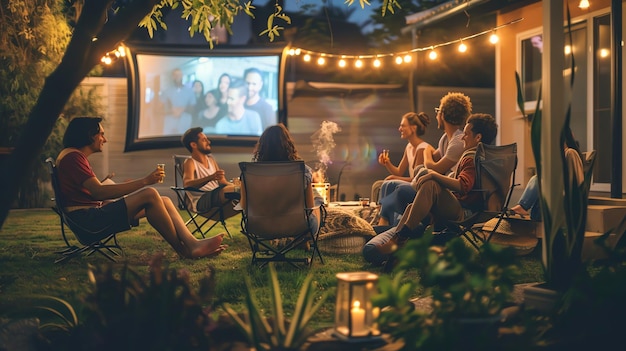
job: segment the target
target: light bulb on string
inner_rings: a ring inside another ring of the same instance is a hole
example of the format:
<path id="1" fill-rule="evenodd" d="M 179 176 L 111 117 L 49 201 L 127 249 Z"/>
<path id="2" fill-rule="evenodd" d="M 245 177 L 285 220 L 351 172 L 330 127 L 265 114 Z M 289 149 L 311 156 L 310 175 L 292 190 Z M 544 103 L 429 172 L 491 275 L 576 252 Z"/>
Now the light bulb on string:
<path id="1" fill-rule="evenodd" d="M 430 60 L 434 60 L 437 59 L 438 55 L 436 51 L 434 49 L 430 49 L 432 50 L 430 51 L 428 56 Z"/>
<path id="2" fill-rule="evenodd" d="M 296 48 L 295 51 L 295 55 L 299 55 L 301 54 L 301 50 L 300 48 Z"/>
<path id="3" fill-rule="evenodd" d="M 579 3 L 578 7 L 581 9 L 588 9 L 590 6 L 590 4 L 588 0 L 581 0 Z"/>
<path id="4" fill-rule="evenodd" d="M 462 40 L 460 44 L 458 47 L 458 51 L 461 53 L 465 53 L 467 51 L 467 47 L 465 43 L 464 44 Z"/>
<path id="5" fill-rule="evenodd" d="M 319 57 L 317 61 L 317 64 L 320 65 L 324 65 L 325 63 L 325 58 L 323 57 Z"/>
<path id="6" fill-rule="evenodd" d="M 295 54 L 295 49 L 291 48 L 292 49 L 289 49 L 288 53 L 290 56 L 294 56 Z"/>
<path id="7" fill-rule="evenodd" d="M 398 56 L 396 56 L 395 61 L 397 65 L 398 63 L 398 65 L 402 64 L 403 60 L 402 57 Z"/>
<path id="8" fill-rule="evenodd" d="M 308 54 L 305 54 L 303 58 L 304 61 L 306 62 L 310 62 L 311 58 L 312 57 Z"/>
<path id="9" fill-rule="evenodd" d="M 338 63 L 339 67 L 344 68 L 346 66 L 346 62 L 345 59 L 341 58 L 343 59 L 340 59 Z"/>
<path id="10" fill-rule="evenodd" d="M 410 54 L 406 54 L 403 58 L 403 61 L 406 63 L 410 63 L 412 59 L 411 55 Z"/>
<path id="11" fill-rule="evenodd" d="M 362 68 L 363 64 L 362 60 L 361 59 L 357 59 L 355 62 L 355 67 L 358 68 Z"/>
<path id="12" fill-rule="evenodd" d="M 495 31 L 490 35 L 490 36 L 489 40 L 491 44 L 496 44 L 499 40 L 499 38 Z"/>
<path id="13" fill-rule="evenodd" d="M 373 61 L 373 65 L 375 68 L 379 68 L 381 65 L 381 61 L 377 58 Z"/>

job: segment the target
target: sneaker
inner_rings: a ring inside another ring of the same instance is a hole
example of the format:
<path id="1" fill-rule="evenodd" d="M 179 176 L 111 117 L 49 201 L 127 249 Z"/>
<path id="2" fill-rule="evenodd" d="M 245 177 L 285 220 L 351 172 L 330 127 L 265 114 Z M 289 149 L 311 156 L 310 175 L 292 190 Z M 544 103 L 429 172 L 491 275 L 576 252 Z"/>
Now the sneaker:
<path id="1" fill-rule="evenodd" d="M 404 225 L 402 226 L 401 230 L 397 232 L 397 236 L 406 240 L 408 239 L 419 238 L 423 236 L 425 230 L 425 226 L 421 223 L 419 223 L 417 227 L 411 230 L 408 226 Z"/>

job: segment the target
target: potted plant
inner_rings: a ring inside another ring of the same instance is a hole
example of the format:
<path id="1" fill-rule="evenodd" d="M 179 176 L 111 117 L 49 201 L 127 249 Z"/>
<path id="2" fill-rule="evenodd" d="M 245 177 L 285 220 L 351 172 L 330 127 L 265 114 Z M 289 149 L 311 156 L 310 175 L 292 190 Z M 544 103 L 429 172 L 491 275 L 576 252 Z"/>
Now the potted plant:
<path id="1" fill-rule="evenodd" d="M 514 285 L 514 280 L 519 271 L 512 248 L 499 246 L 487 243 L 482 246 L 479 252 L 465 243 L 462 238 L 456 238 L 448 242 L 442 251 L 433 250 L 430 245 L 433 236 L 427 234 L 422 238 L 410 241 L 396 253 L 398 260 L 393 276 L 380 276 L 379 281 L 380 294 L 374 299 L 374 305 L 382 309 L 378 320 L 381 330 L 390 334 L 395 339 L 401 339 L 404 344 L 404 349 L 487 349 L 498 346 L 498 330 L 502 309 L 513 303 L 511 295 Z M 410 299 L 420 286 L 424 295 L 431 296 L 432 311 L 415 309 Z M 410 269 L 417 269 L 420 275 L 419 283 L 411 281 L 403 282 L 404 273 Z"/>

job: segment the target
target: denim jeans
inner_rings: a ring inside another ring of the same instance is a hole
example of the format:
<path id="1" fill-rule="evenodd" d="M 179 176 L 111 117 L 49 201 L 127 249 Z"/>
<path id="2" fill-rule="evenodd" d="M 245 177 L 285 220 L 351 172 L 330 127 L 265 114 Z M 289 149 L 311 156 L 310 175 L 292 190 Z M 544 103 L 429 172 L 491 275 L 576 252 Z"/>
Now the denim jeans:
<path id="1" fill-rule="evenodd" d="M 396 184 L 393 191 L 386 196 L 380 198 L 381 207 L 380 212 L 380 216 L 388 220 L 390 225 L 397 225 L 399 217 L 404 211 L 407 205 L 413 202 L 415 198 L 416 192 L 408 181 L 401 184 Z"/>
<path id="2" fill-rule="evenodd" d="M 518 203 L 523 209 L 530 213 L 530 217 L 532 220 L 541 221 L 541 213 L 539 203 L 539 189 L 537 181 L 537 176 L 535 175 L 530 178 L 528 183 L 522 194 Z"/>

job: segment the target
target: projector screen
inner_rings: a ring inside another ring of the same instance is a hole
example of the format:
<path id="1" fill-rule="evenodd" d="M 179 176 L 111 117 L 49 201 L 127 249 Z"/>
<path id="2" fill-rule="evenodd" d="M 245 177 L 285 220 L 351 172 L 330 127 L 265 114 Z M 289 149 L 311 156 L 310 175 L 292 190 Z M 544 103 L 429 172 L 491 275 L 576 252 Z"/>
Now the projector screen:
<path id="1" fill-rule="evenodd" d="M 129 114 L 125 151 L 181 146 L 179 137 L 190 127 L 202 127 L 213 143 L 227 145 L 250 145 L 255 143 L 263 130 L 268 126 L 281 122 L 286 124 L 284 101 L 284 86 L 282 48 L 211 50 L 207 48 L 171 47 L 131 47 L 129 49 Z"/>

